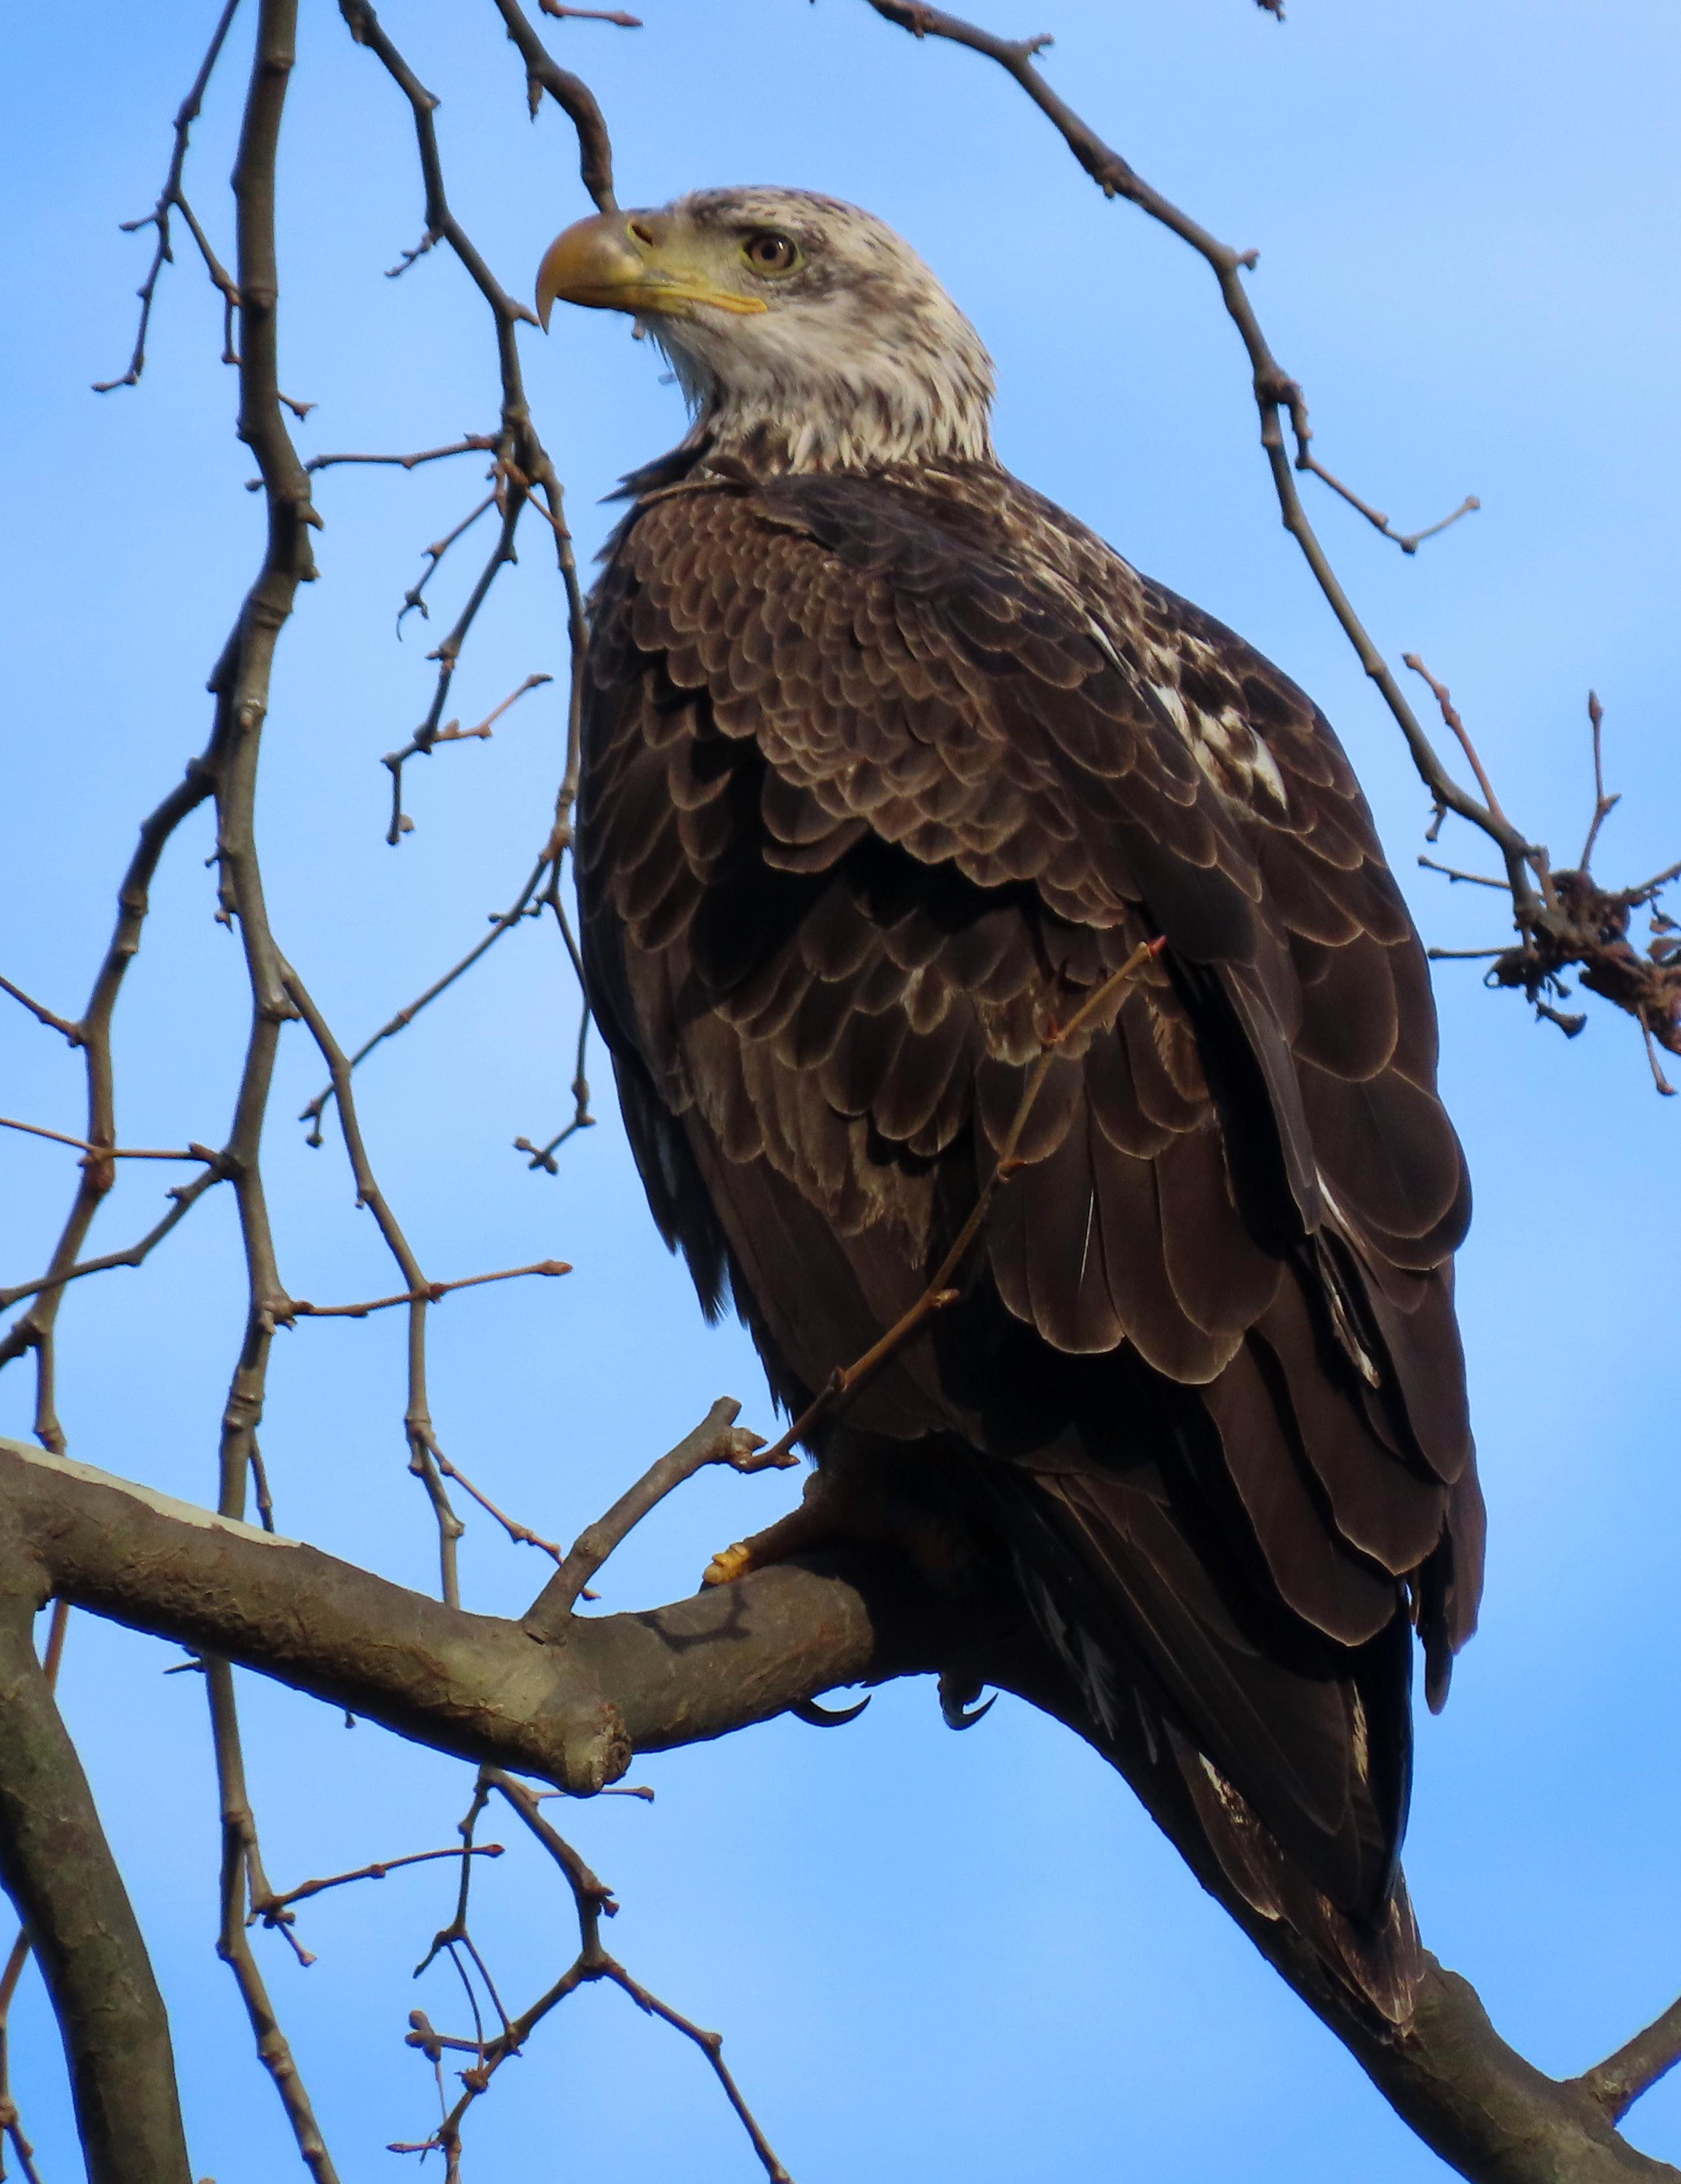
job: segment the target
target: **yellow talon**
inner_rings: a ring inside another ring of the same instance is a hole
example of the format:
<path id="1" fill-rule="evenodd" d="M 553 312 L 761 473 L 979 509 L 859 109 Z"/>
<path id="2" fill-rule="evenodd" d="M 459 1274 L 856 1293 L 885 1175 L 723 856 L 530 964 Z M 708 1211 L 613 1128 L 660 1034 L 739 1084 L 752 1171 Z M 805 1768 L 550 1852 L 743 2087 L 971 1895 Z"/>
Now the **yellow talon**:
<path id="1" fill-rule="evenodd" d="M 752 1568 L 754 1558 L 750 1546 L 747 1542 L 738 1542 L 714 1555 L 703 1574 L 702 1585 L 716 1585 L 730 1583 L 744 1575 Z"/>

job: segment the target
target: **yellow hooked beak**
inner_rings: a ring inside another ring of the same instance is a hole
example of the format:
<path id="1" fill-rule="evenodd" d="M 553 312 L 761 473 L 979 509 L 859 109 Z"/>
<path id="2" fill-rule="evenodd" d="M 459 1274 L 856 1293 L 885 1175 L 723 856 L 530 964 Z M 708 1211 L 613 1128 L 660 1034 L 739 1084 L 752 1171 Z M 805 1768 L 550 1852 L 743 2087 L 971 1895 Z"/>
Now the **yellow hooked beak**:
<path id="1" fill-rule="evenodd" d="M 551 244 L 540 265 L 535 297 L 539 320 L 546 331 L 554 301 L 633 313 L 686 316 L 696 304 L 743 315 L 762 313 L 769 308 L 763 299 L 720 286 L 699 239 L 659 213 L 613 213 L 593 215 L 569 227 Z"/>

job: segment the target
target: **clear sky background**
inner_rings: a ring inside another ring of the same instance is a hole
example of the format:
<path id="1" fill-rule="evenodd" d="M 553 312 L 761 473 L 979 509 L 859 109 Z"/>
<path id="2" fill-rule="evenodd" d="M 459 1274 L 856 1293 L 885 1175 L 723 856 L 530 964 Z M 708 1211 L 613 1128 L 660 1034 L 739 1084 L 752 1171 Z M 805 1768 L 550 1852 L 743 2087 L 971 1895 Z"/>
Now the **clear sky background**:
<path id="1" fill-rule="evenodd" d="M 1346 582 L 1390 657 L 1416 648 L 1451 684 L 1509 808 L 1561 861 L 1578 850 L 1591 799 L 1585 695 L 1596 686 L 1623 803 L 1603 838 L 1606 874 L 1631 882 L 1681 855 L 1675 420 L 1681 27 L 1660 0 L 1420 0 L 1405 9 L 1296 0 L 1282 26 L 1243 0 L 990 0 L 984 19 L 1011 33 L 1051 30 L 1050 78 L 1158 186 L 1260 261 L 1254 295 L 1285 368 L 1307 387 L 1322 456 L 1411 529 L 1472 492 L 1483 510 L 1407 560 L 1320 493 L 1311 504 Z M 563 1817 L 622 1899 L 613 1946 L 676 2007 L 725 2033 L 747 2096 L 799 2183 L 1122 2176 L 1419 2184 L 1444 2173 L 1212 1905 L 1118 1780 L 1066 1734 L 1005 1700 L 972 1736 L 944 1731 L 926 1684 L 888 1690 L 854 1728 L 821 1736 L 792 1721 L 637 1765 L 654 1805 L 617 1798 Z M 1484 1621 L 1442 1720 L 1423 1722 L 1408 1866 L 1427 1942 L 1478 1985 L 1499 2028 L 1540 2066 L 1583 2068 L 1654 2014 L 1681 1985 L 1674 1358 L 1681 1106 L 1656 1099 L 1630 1023 L 1598 1006 L 1569 1046 L 1473 968 L 1441 967 L 1445 1089 L 1467 1145 L 1478 1207 L 1461 1292 L 1492 1548 Z M 803 183 L 871 205 L 916 242 L 991 344 L 1004 458 L 1132 557 L 1238 627 L 1309 687 L 1339 724 L 1432 941 L 1499 939 L 1498 900 L 1417 872 L 1426 799 L 1277 519 L 1240 354 L 1205 268 L 1133 210 L 1105 202 L 1003 75 L 843 0 L 641 0 L 647 28 L 547 25 L 554 50 L 596 86 L 615 137 L 626 204 L 758 180 Z M 0 798 L 0 969 L 74 1011 L 138 819 L 203 741 L 203 683 L 260 549 L 216 309 L 182 239 L 139 390 L 86 390 L 123 369 L 149 242 L 114 224 L 151 203 L 213 9 L 10 9 L 0 27 L 4 798 Z M 565 1280 L 450 1298 L 435 1317 L 434 1406 L 445 1446 L 504 1507 L 569 1538 L 726 1390 L 770 1423 L 764 1384 L 738 1329 L 706 1331 L 654 1234 L 615 1122 L 531 1174 L 510 1142 L 559 1128 L 570 1073 L 572 992 L 551 934 L 511 935 L 470 981 L 368 1066 L 361 1086 L 376 1162 L 429 1270 L 443 1278 L 561 1255 Z M 545 832 L 562 742 L 561 686 L 529 698 L 488 742 L 447 748 L 410 774 L 415 832 L 384 847 L 382 755 L 422 716 L 425 658 L 472 565 L 446 565 L 437 620 L 391 630 L 420 551 L 471 505 L 477 473 L 337 471 L 321 480 L 321 580 L 282 645 L 259 818 L 281 941 L 348 1045 L 410 997 L 509 899 Z M 407 449 L 487 427 L 495 414 L 488 328 L 443 251 L 381 277 L 422 223 L 406 108 L 323 0 L 308 6 L 281 160 L 287 391 L 318 403 L 304 451 Z M 64 1696 L 170 2002 L 197 2176 L 268 2181 L 295 2157 L 212 1947 L 215 1795 L 199 1686 L 171 1648 L 77 1618 Z M 275 1936 L 256 1942 L 343 2176 L 401 2175 L 436 2110 L 426 2064 L 403 2047 L 416 2003 L 456 2030 L 448 1974 L 409 1975 L 449 1912 L 447 1866 L 343 1890 L 306 1908 L 301 1970 Z M 242 1306 L 231 1205 L 218 1194 L 138 1273 L 79 1290 L 64 1310 L 62 1405 L 74 1454 L 181 1495 L 214 1496 L 214 1430 Z M 468 2173 L 734 2184 L 759 2172 L 697 2056 L 610 1991 L 571 2003 L 472 2123 Z M 314 1324 L 281 1338 L 264 1435 L 281 1528 L 421 1586 L 436 1581 L 426 1507 L 405 1471 L 398 1317 Z M 468 1770 L 244 1677 L 253 1788 L 278 1885 L 450 1841 Z M 537 126 L 488 5 L 392 4 L 387 25 L 444 102 L 438 116 L 458 209 L 509 286 L 526 292 L 551 236 L 586 209 L 568 130 L 551 107 Z M 129 1142 L 219 1140 L 242 1039 L 242 976 L 214 922 L 202 814 L 172 849 L 123 1009 L 119 1116 Z M 526 342 L 531 385 L 592 552 L 620 473 L 678 437 L 676 392 L 619 319 L 567 313 Z M 393 1285 L 335 1144 L 309 1152 L 292 1120 L 320 1073 L 289 1033 L 269 1133 L 282 1269 L 293 1292 L 320 1301 Z M 606 1607 L 671 1597 L 710 1552 L 782 1507 L 794 1479 L 698 1481 L 635 1536 L 603 1580 Z M 476 719 L 524 675 L 565 675 L 561 602 L 532 527 L 473 637 L 451 706 Z M 479 1938 L 520 2002 L 570 1953 L 569 1909 L 522 1843 L 481 1876 Z M 0 1145 L 0 1282 L 36 1271 L 72 1182 L 72 1154 L 11 1134 Z M 80 1128 L 80 1076 L 64 1047 L 17 1011 L 0 1014 L 0 1112 Z M 48 2179 L 76 2173 L 54 2034 L 33 1973 L 18 2007 L 13 2074 Z M 199 211 L 231 255 L 226 190 L 249 24 L 213 90 L 188 173 Z M 472 1606 L 517 1610 L 543 1574 L 476 1519 L 463 1555 Z M 157 1171 L 125 1175 L 97 1232 L 109 1245 L 155 1215 Z M 1681 2160 L 1681 2086 L 1636 2111 L 1632 2136 Z M 28 1432 L 20 1370 L 0 1377 L 0 1431 Z"/>

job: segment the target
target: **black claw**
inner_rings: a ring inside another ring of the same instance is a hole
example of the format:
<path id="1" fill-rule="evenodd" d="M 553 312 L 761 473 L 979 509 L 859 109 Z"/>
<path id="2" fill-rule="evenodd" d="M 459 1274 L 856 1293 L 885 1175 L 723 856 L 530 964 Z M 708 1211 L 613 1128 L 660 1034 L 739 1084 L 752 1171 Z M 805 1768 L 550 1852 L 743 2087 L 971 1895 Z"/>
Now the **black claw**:
<path id="1" fill-rule="evenodd" d="M 838 1728 L 855 1720 L 870 1704 L 872 1694 L 868 1694 L 853 1705 L 833 1709 L 825 1708 L 811 1699 L 794 1703 L 788 1709 L 796 1718 L 811 1726 L 824 1729 Z"/>
<path id="2" fill-rule="evenodd" d="M 980 1685 L 959 1685 L 945 1676 L 941 1676 L 938 1685 L 939 1702 L 943 1719 L 949 1729 L 960 1731 L 972 1728 L 988 1713 L 996 1702 L 996 1693 L 977 1707 L 971 1702 L 980 1696 Z"/>

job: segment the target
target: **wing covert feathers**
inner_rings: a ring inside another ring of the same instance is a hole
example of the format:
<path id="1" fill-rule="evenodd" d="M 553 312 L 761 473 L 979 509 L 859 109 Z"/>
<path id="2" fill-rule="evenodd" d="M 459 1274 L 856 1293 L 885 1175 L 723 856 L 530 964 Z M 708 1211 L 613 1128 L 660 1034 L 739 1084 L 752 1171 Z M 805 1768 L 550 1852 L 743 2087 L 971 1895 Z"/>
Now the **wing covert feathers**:
<path id="1" fill-rule="evenodd" d="M 1342 749 L 1310 701 L 1267 662 L 1002 472 L 979 467 L 670 486 L 632 508 L 595 596 L 578 865 L 587 971 L 653 1211 L 714 1312 L 731 1290 L 782 1397 L 798 1402 L 913 1301 L 994 1163 L 1045 1033 L 1148 936 L 1167 941 L 1107 1024 L 1089 1027 L 1052 1066 L 957 1308 L 866 1392 L 848 1426 L 897 1444 L 936 1440 L 975 1452 L 977 1521 L 992 1525 L 1125 1768 L 1123 1717 L 1178 1771 L 1186 1855 L 1255 1908 L 1333 1935 L 1323 1947 L 1388 2009 L 1417 1946 L 1394 1869 L 1406 1804 L 1410 1627 L 1422 1635 L 1432 1703 L 1474 1618 L 1483 1536 L 1451 1298 L 1451 1256 L 1469 1217 L 1463 1159 L 1434 1088 L 1435 1025 L 1423 956 Z"/>

